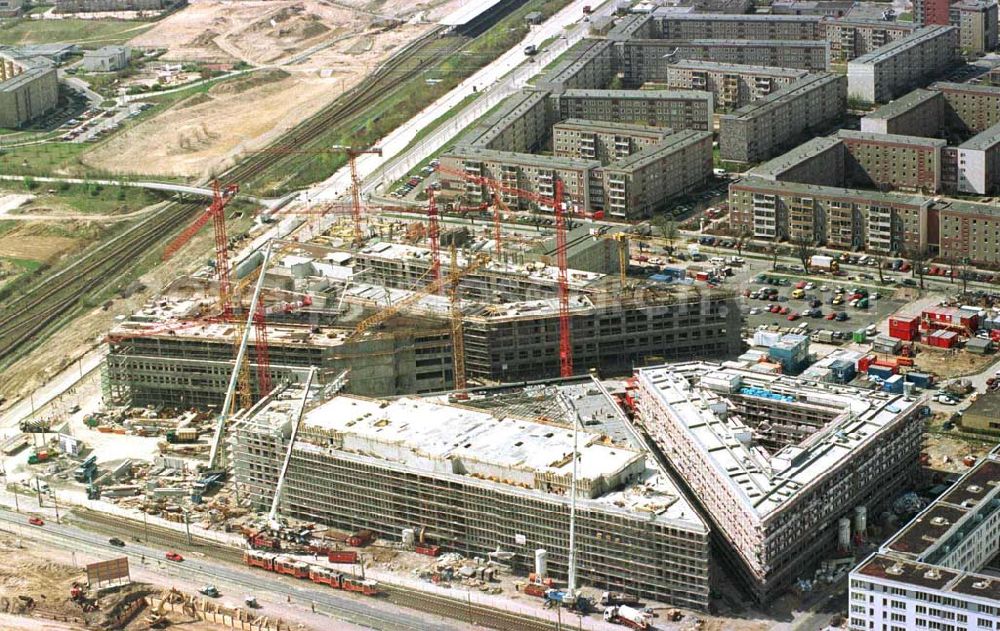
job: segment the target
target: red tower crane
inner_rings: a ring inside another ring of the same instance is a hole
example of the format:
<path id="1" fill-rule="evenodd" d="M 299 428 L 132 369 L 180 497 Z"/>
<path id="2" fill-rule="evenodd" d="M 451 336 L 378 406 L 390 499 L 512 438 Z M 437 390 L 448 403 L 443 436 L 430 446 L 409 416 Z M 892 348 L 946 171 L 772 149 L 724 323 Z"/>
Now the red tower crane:
<path id="1" fill-rule="evenodd" d="M 563 206 L 563 182 L 555 178 L 554 187 L 554 195 L 550 197 L 529 191 L 506 185 L 496 180 L 446 168 L 439 167 L 439 171 L 490 188 L 498 198 L 503 194 L 510 194 L 533 202 L 544 207 L 552 207 L 555 218 L 556 238 L 556 254 L 558 271 L 559 337 L 560 376 L 569 377 L 573 375 L 573 357 L 570 327 L 567 248 L 566 210 Z M 499 205 L 494 214 L 495 226 L 499 226 Z M 589 217 L 584 213 L 570 213 L 578 216 Z"/>
<path id="2" fill-rule="evenodd" d="M 341 151 L 347 154 L 349 162 L 351 179 L 352 210 L 354 225 L 354 241 L 355 245 L 359 245 L 363 241 L 362 222 L 361 182 L 358 174 L 356 161 L 358 156 L 365 154 L 375 154 L 381 157 L 382 153 L 381 148 L 375 147 L 366 149 L 349 146 L 336 145 L 331 148 L 337 151 Z"/>
<path id="3" fill-rule="evenodd" d="M 500 193 L 499 182 L 485 177 L 472 174 L 440 165 L 437 165 L 437 172 L 459 178 L 482 187 L 489 188 L 494 201 L 493 225 L 495 246 L 495 257 L 500 260 L 502 249 L 501 210 L 504 206 L 501 199 Z"/>
<path id="4" fill-rule="evenodd" d="M 431 253 L 430 269 L 432 281 L 440 281 L 441 276 L 440 267 L 440 234 L 439 219 L 434 190 L 428 187 L 428 207 L 427 211 L 428 227 L 428 240 L 430 245 Z"/>
<path id="5" fill-rule="evenodd" d="M 219 287 L 219 300 L 222 314 L 225 319 L 232 315 L 231 292 L 228 258 L 228 241 L 225 222 L 225 208 L 240 190 L 237 184 L 230 184 L 222 188 L 217 180 L 213 182 L 213 201 L 206 211 L 165 247 L 162 257 L 164 261 L 168 260 L 196 234 L 210 219 L 213 221 L 216 250 L 215 264 Z"/>

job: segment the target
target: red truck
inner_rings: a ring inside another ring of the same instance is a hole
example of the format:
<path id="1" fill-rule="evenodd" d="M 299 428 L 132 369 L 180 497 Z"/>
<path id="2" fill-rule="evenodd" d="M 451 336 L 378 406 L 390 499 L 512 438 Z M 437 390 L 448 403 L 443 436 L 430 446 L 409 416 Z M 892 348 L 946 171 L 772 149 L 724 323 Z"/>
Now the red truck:
<path id="1" fill-rule="evenodd" d="M 542 584 L 534 583 L 529 583 L 524 586 L 523 592 L 528 595 L 543 598 L 545 597 L 545 594 L 548 588 Z"/>

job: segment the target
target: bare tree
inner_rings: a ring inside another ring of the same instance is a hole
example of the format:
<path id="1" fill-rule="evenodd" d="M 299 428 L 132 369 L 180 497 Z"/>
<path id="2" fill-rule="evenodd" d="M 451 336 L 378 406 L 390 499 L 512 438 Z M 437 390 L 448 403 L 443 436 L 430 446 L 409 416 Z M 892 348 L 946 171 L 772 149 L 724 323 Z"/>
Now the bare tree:
<path id="1" fill-rule="evenodd" d="M 803 268 L 807 274 L 809 273 L 811 260 L 812 256 L 816 253 L 816 248 L 813 242 L 806 237 L 802 236 L 803 237 L 797 237 L 794 242 L 796 254 L 802 264 Z"/>
<path id="2" fill-rule="evenodd" d="M 924 279 L 926 263 L 929 257 L 926 247 L 916 246 L 905 250 L 904 255 L 910 260 L 912 267 L 912 275 L 919 277 L 919 285 L 922 291 L 925 287 Z"/>
<path id="3" fill-rule="evenodd" d="M 749 240 L 751 235 L 750 231 L 745 225 L 741 225 L 736 240 L 736 247 L 738 256 L 742 256 L 743 249 Z"/>
<path id="4" fill-rule="evenodd" d="M 780 247 L 777 240 L 777 237 L 768 244 L 767 250 L 771 257 L 772 271 L 775 271 L 777 264 L 779 255 Z"/>
<path id="5" fill-rule="evenodd" d="M 884 268 L 886 260 L 883 254 L 879 253 L 868 255 L 876 260 L 880 284 L 885 284 L 884 273 Z"/>
<path id="6" fill-rule="evenodd" d="M 676 222 L 672 219 L 664 215 L 658 215 L 653 220 L 654 226 L 660 234 L 665 243 L 664 247 L 670 256 L 674 256 L 675 244 L 679 234 L 679 229 Z"/>

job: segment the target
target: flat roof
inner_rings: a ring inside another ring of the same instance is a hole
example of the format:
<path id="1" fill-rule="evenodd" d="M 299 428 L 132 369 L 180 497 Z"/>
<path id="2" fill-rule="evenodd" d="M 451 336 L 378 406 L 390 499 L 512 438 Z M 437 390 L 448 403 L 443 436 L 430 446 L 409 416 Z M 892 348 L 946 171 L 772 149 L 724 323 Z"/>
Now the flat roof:
<path id="1" fill-rule="evenodd" d="M 859 17 L 843 16 L 826 22 L 828 27 L 833 26 L 868 26 L 876 28 L 891 30 L 893 29 L 900 30 L 913 31 L 920 27 L 911 22 L 902 22 L 898 20 L 891 21 L 879 19 L 872 17 L 857 16 Z M 853 5 L 853 1 L 845 3 L 849 7 Z M 833 4 L 829 2 L 823 2 L 824 5 Z"/>
<path id="2" fill-rule="evenodd" d="M 994 86 L 979 84 L 974 84 L 947 82 L 936 82 L 927 87 L 930 90 L 936 90 L 942 92 L 960 92 L 968 94 L 976 94 L 982 96 L 987 96 L 1000 98 L 1000 86 Z"/>
<path id="3" fill-rule="evenodd" d="M 689 13 L 675 14 L 671 13 L 656 17 L 663 22 L 676 21 L 703 22 L 764 22 L 768 23 L 779 22 L 812 22 L 817 23 L 821 20 L 821 16 L 811 15 L 760 14 L 715 14 Z"/>
<path id="4" fill-rule="evenodd" d="M 786 102 L 796 99 L 816 89 L 833 82 L 844 82 L 846 87 L 846 76 L 825 72 L 821 72 L 806 76 L 762 98 L 752 102 L 726 115 L 722 115 L 720 119 L 746 119 L 762 115 L 781 106 Z"/>
<path id="5" fill-rule="evenodd" d="M 904 51 L 951 32 L 957 32 L 958 28 L 951 26 L 932 25 L 919 28 L 909 35 L 893 41 L 849 62 L 849 67 L 853 65 L 862 65 L 878 63 L 894 56 Z"/>
<path id="6" fill-rule="evenodd" d="M 715 478 L 730 486 L 741 501 L 762 519 L 779 511 L 799 493 L 832 471 L 848 464 L 850 454 L 870 445 L 879 433 L 916 408 L 921 402 L 897 395 L 851 387 L 813 382 L 801 378 L 761 373 L 704 362 L 693 362 L 637 369 L 637 376 L 667 413 L 667 420 L 686 434 L 712 467 Z M 732 399 L 741 397 L 767 399 L 792 408 L 821 410 L 832 419 L 825 427 L 798 444 L 788 446 L 772 455 L 752 441 L 753 430 L 734 412 Z"/>
<path id="7" fill-rule="evenodd" d="M 464 4 L 458 9 L 441 19 L 439 23 L 446 26 L 459 26 L 464 25 L 491 9 L 504 0 L 466 0 Z"/>
<path id="8" fill-rule="evenodd" d="M 0 91 L 10 91 L 19 89 L 30 83 L 39 79 L 48 74 L 56 72 L 53 68 L 47 67 L 32 67 L 26 69 L 19 74 L 0 83 Z"/>
<path id="9" fill-rule="evenodd" d="M 469 159 L 501 162 L 548 169 L 564 169 L 584 171 L 601 167 L 601 161 L 564 156 L 551 156 L 489 149 L 477 146 L 459 145 L 446 152 L 451 156 L 457 159 Z"/>
<path id="10" fill-rule="evenodd" d="M 886 144 L 916 146 L 928 149 L 938 149 L 947 146 L 947 142 L 941 139 L 895 134 L 883 134 L 844 129 L 838 131 L 837 136 L 845 140 L 857 140 L 879 144 L 880 143 Z"/>
<path id="11" fill-rule="evenodd" d="M 892 205 L 919 207 L 932 201 L 931 199 L 917 196 L 896 193 L 834 187 L 779 181 L 773 181 L 751 176 L 733 183 L 731 187 L 738 189 L 742 188 L 751 189 L 763 189 L 781 194 L 796 194 L 843 199 L 865 203 L 880 203 Z"/>
<path id="12" fill-rule="evenodd" d="M 706 131 L 684 130 L 670 135 L 660 142 L 654 145 L 632 154 L 625 158 L 604 167 L 605 171 L 631 171 L 643 168 L 651 163 L 661 159 L 666 156 L 690 146 L 712 138 L 712 132 Z"/>
<path id="13" fill-rule="evenodd" d="M 977 134 L 959 146 L 959 149 L 985 151 L 993 148 L 1000 144 L 1000 123 L 998 123 Z"/>
<path id="14" fill-rule="evenodd" d="M 747 175 L 773 180 L 786 171 L 799 165 L 803 162 L 838 146 L 842 141 L 835 137 L 815 137 L 783 154 L 751 169 Z"/>
<path id="15" fill-rule="evenodd" d="M 568 118 L 553 125 L 553 129 L 568 129 L 592 131 L 599 133 L 607 133 L 624 135 L 651 136 L 662 139 L 672 134 L 673 129 L 632 123 L 619 123 L 576 118 Z"/>
<path id="16" fill-rule="evenodd" d="M 683 47 L 687 46 L 712 48 L 716 47 L 761 48 L 811 48 L 826 51 L 828 43 L 824 40 L 765 40 L 743 39 L 699 39 L 633 39 L 628 41 L 629 44 Z"/>
<path id="17" fill-rule="evenodd" d="M 765 75 L 771 77 L 800 78 L 809 74 L 808 70 L 781 67 L 743 64 L 736 64 L 697 60 L 681 60 L 669 66 L 667 70 L 675 68 L 703 70 L 736 74 Z"/>
<path id="18" fill-rule="evenodd" d="M 864 118 L 875 119 L 885 119 L 894 118 L 911 110 L 929 100 L 940 96 L 940 93 L 929 89 L 918 88 L 909 92 L 903 96 L 890 102 L 867 114 Z"/>
<path id="19" fill-rule="evenodd" d="M 693 90 L 607 90 L 585 89 L 567 89 L 562 93 L 562 97 L 571 98 L 577 98 L 633 100 L 665 100 L 702 101 L 710 102 L 712 98 L 711 92 Z"/>

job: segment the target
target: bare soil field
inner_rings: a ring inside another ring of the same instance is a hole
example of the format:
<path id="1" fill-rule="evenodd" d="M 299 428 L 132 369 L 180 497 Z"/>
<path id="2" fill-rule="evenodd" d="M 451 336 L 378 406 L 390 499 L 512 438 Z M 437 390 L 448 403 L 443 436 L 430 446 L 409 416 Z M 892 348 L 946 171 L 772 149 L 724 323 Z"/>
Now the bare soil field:
<path id="1" fill-rule="evenodd" d="M 81 244 L 79 239 L 63 236 L 48 235 L 43 227 L 26 224 L 22 227 L 17 227 L 0 237 L 0 256 L 18 259 L 26 259 L 45 263 L 55 261 L 63 255 L 77 249 Z M 67 222 L 66 227 L 72 229 Z"/>

